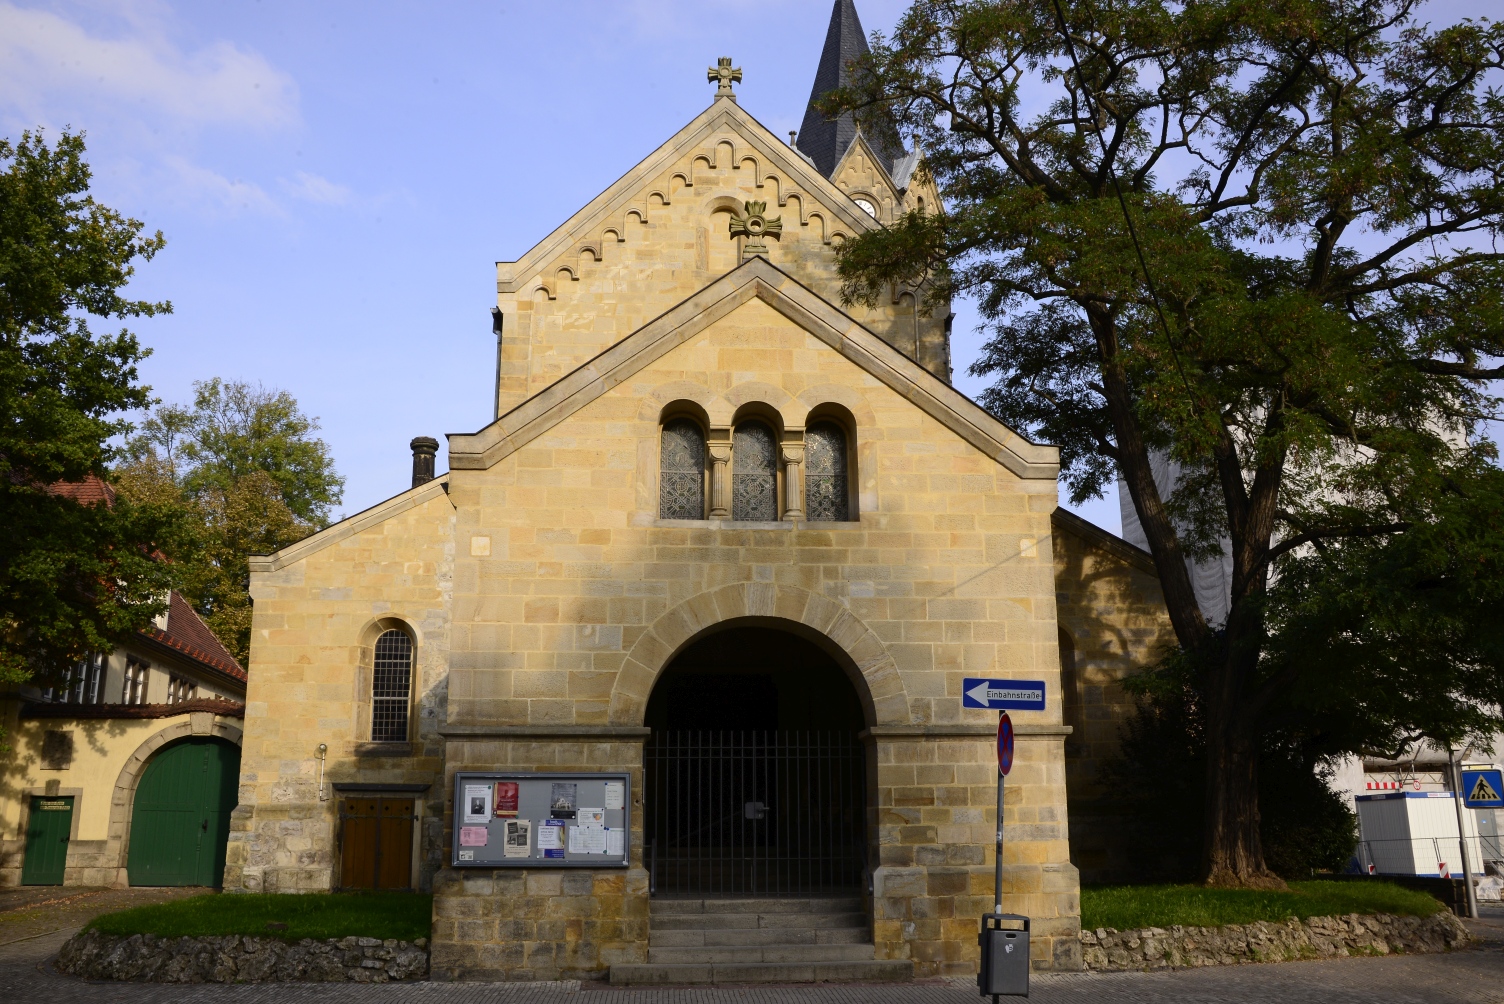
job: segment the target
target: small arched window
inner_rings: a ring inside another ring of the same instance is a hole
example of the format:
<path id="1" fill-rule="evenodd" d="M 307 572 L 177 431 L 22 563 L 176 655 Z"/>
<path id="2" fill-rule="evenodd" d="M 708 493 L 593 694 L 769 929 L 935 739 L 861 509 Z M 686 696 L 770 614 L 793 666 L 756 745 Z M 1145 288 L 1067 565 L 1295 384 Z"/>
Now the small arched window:
<path id="1" fill-rule="evenodd" d="M 739 424 L 733 433 L 732 463 L 733 467 L 732 492 L 732 516 L 734 520 L 773 521 L 778 520 L 776 483 L 777 463 L 777 447 L 772 430 L 765 424 L 753 421 Z"/>
<path id="2" fill-rule="evenodd" d="M 806 432 L 806 492 L 805 509 L 807 518 L 812 521 L 845 521 L 849 519 L 849 492 L 846 436 L 844 430 L 835 422 L 820 422 L 810 426 Z"/>
<path id="3" fill-rule="evenodd" d="M 687 417 L 667 422 L 662 429 L 660 473 L 660 517 L 667 519 L 704 519 L 704 476 L 706 449 L 704 432 L 697 423 Z"/>
<path id="4" fill-rule="evenodd" d="M 371 739 L 375 742 L 406 742 L 409 738 L 409 727 L 408 723 L 411 688 L 413 645 L 409 636 L 401 630 L 386 630 L 376 641 L 373 666 L 372 719 Z"/>

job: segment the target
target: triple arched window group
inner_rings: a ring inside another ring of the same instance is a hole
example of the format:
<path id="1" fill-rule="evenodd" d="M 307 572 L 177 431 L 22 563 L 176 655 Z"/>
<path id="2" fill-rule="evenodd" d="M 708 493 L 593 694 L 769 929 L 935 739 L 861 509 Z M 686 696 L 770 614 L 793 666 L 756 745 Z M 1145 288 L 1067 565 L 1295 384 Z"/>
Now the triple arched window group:
<path id="1" fill-rule="evenodd" d="M 775 521 L 794 518 L 815 521 L 848 521 L 851 517 L 848 431 L 835 420 L 817 420 L 805 428 L 802 444 L 781 443 L 770 424 L 754 417 L 732 427 L 728 444 L 708 444 L 705 428 L 694 417 L 682 416 L 665 421 L 662 428 L 660 479 L 660 518 L 668 519 L 727 518 L 746 521 Z M 784 488 L 780 494 L 780 469 Z"/>

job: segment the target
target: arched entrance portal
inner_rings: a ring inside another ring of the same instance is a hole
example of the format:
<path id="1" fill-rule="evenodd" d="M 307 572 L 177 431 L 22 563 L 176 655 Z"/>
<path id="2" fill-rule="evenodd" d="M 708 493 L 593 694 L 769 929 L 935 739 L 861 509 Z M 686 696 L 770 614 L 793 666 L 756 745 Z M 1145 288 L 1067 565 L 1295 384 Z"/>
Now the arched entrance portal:
<path id="1" fill-rule="evenodd" d="M 801 895 L 863 890 L 866 870 L 866 756 L 858 735 L 865 724 L 860 700 L 843 668 L 816 643 L 782 629 L 743 624 L 714 631 L 686 646 L 660 674 L 647 705 L 646 723 L 653 731 L 645 750 L 645 841 L 654 895 Z"/>
<path id="2" fill-rule="evenodd" d="M 148 764 L 134 796 L 127 864 L 130 886 L 218 886 L 222 884 L 231 813 L 237 804 L 240 748 L 220 738 L 195 736 L 164 747 Z"/>

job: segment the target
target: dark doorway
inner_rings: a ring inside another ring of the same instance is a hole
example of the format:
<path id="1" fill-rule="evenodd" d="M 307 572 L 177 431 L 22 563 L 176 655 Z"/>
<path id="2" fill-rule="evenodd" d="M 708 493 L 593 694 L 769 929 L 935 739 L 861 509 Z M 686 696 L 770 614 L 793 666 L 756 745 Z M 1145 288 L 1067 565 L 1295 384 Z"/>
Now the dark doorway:
<path id="1" fill-rule="evenodd" d="M 645 749 L 646 854 L 654 895 L 799 895 L 863 890 L 866 868 L 865 751 L 858 737 L 865 720 L 853 685 L 836 661 L 816 644 L 790 633 L 762 627 L 733 627 L 710 635 L 684 649 L 662 674 L 649 701 L 646 720 L 653 733 Z"/>

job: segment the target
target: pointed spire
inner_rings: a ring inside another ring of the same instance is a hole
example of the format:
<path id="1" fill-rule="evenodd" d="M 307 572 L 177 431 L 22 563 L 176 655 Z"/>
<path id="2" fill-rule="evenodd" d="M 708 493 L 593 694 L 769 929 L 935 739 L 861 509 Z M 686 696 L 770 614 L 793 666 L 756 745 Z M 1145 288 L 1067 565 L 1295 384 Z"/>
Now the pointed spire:
<path id="1" fill-rule="evenodd" d="M 798 137 L 797 148 L 813 161 L 822 174 L 829 178 L 860 130 L 853 116 L 847 111 L 834 121 L 826 120 L 815 107 L 815 102 L 830 91 L 847 84 L 850 79 L 848 63 L 871 52 L 852 0 L 835 0 L 830 22 L 806 113 Z M 902 144 L 896 135 L 876 136 L 869 129 L 866 139 L 883 163 L 884 169 L 890 171 L 895 157 L 903 154 Z"/>

